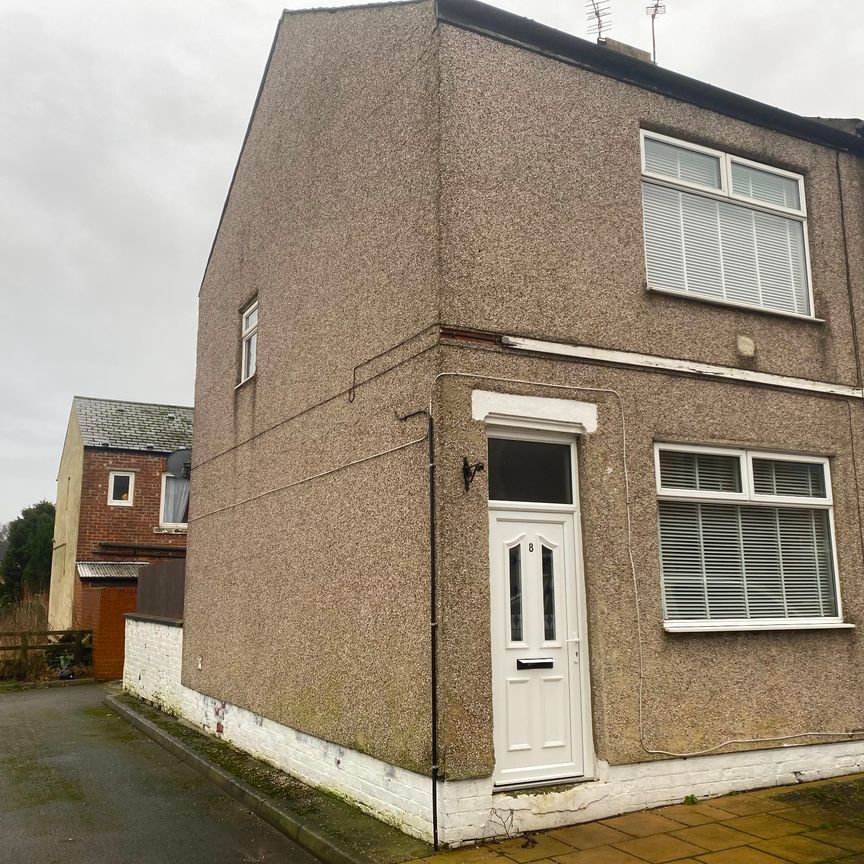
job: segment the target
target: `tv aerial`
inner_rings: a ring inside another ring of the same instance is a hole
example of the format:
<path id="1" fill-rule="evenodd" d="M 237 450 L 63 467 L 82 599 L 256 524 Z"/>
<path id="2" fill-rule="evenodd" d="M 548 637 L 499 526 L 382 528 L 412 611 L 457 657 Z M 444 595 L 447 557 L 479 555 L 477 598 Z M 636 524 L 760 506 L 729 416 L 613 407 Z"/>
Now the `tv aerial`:
<path id="1" fill-rule="evenodd" d="M 588 35 L 595 36 L 598 43 L 602 41 L 606 36 L 612 25 L 611 12 L 611 0 L 587 0 L 585 5 L 586 15 L 588 22 Z"/>
<path id="2" fill-rule="evenodd" d="M 652 51 L 652 63 L 657 64 L 656 53 L 656 47 L 655 24 L 657 16 L 666 14 L 666 5 L 659 0 L 655 0 L 655 2 L 646 7 L 646 14 L 651 17 Z"/>

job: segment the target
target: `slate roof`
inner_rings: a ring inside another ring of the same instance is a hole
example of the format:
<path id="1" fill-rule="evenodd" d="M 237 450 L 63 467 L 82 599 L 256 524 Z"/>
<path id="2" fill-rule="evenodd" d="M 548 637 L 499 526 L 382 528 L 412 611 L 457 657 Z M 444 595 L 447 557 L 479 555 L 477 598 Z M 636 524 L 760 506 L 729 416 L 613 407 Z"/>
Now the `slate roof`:
<path id="1" fill-rule="evenodd" d="M 79 578 L 86 581 L 99 580 L 133 580 L 138 578 L 140 569 L 147 566 L 147 562 L 88 562 L 78 561 L 76 565 Z"/>
<path id="2" fill-rule="evenodd" d="M 188 407 L 91 398 L 76 396 L 72 402 L 77 415 L 84 446 L 102 448 L 167 453 L 192 445 L 193 409 Z"/>

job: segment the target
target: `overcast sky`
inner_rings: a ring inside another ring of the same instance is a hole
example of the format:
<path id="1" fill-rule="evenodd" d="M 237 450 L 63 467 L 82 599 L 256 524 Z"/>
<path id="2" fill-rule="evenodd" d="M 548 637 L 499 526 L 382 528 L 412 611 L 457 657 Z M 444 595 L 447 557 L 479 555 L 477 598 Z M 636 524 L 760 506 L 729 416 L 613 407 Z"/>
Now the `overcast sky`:
<path id="1" fill-rule="evenodd" d="M 54 500 L 56 473 L 73 394 L 181 404 L 192 404 L 197 290 L 283 2 L 259 0 L 0 0 L 0 361 L 0 523 L 16 517 L 20 509 L 42 498 Z M 864 41 L 864 7 L 856 0 L 667 0 L 668 14 L 658 19 L 658 59 L 661 65 L 802 114 L 864 117 L 861 58 Z M 500 0 L 496 5 L 585 37 L 583 0 Z M 613 37 L 646 48 L 651 47 L 647 0 L 613 0 Z"/>

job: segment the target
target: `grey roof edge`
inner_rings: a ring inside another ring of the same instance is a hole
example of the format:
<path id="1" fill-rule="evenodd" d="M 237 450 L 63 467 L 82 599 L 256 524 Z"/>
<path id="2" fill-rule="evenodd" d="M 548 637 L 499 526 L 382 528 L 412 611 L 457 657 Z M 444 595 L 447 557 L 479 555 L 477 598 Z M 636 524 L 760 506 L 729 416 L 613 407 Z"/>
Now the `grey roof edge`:
<path id="1" fill-rule="evenodd" d="M 362 2 L 337 6 L 326 7 L 320 6 L 311 6 L 306 8 L 290 9 L 283 9 L 282 16 L 292 16 L 304 14 L 321 13 L 329 13 L 334 14 L 343 11 L 387 8 L 392 7 L 415 5 L 429 2 L 429 0 L 376 0 L 376 2 L 362 3 Z"/>
<path id="2" fill-rule="evenodd" d="M 153 407 L 172 408 L 194 412 L 194 405 L 183 405 L 122 399 L 85 396 L 81 394 L 73 396 L 73 403 L 77 400 L 83 400 L 96 402 L 135 405 Z"/>
<path id="3" fill-rule="evenodd" d="M 798 115 L 612 50 L 521 16 L 497 8 L 476 0 L 436 0 L 437 17 L 442 22 L 517 46 L 687 103 L 808 141 L 859 156 L 864 156 L 864 139 L 816 120 Z"/>

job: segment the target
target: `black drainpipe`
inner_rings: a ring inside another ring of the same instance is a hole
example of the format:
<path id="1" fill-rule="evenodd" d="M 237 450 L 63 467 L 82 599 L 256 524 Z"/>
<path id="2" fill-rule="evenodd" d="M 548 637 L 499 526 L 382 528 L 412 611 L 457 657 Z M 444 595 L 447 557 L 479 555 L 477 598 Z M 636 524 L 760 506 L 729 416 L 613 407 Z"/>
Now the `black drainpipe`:
<path id="1" fill-rule="evenodd" d="M 425 416 L 427 420 L 429 507 L 430 577 L 430 652 L 431 674 L 431 748 L 432 810 L 433 845 L 435 851 L 439 851 L 438 798 L 439 765 L 438 760 L 438 699 L 437 650 L 437 557 L 436 534 L 436 498 L 435 491 L 436 471 L 434 437 L 434 422 L 430 411 L 423 409 L 398 417 L 402 422 L 417 416 Z"/>
<path id="2" fill-rule="evenodd" d="M 437 795 L 439 766 L 438 759 L 437 648 L 437 559 L 436 536 L 436 504 L 435 491 L 436 471 L 434 441 L 434 422 L 430 413 L 428 419 L 429 498 L 430 554 L 430 649 L 431 671 L 431 701 L 432 803 L 433 839 L 434 850 L 439 850 L 438 805 Z"/>

